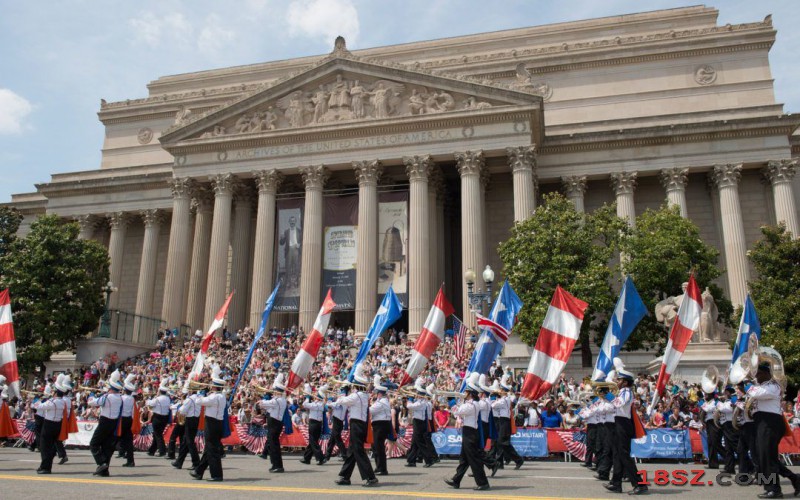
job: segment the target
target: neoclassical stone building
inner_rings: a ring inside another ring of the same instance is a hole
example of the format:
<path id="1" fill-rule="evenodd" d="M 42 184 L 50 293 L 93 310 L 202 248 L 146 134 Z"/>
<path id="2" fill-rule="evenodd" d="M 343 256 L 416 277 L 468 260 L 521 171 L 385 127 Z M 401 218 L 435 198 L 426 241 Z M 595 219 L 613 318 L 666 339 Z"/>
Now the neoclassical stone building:
<path id="1" fill-rule="evenodd" d="M 798 234 L 797 182 L 793 158 L 800 150 L 795 132 L 800 120 L 775 102 L 768 55 L 776 35 L 770 18 L 740 25 L 717 25 L 717 9 L 698 6 L 351 51 L 340 38 L 330 54 L 157 78 L 148 85 L 149 97 L 101 103 L 98 115 L 106 130 L 100 167 L 58 175 L 31 194 L 14 195 L 12 204 L 24 210 L 26 223 L 45 211 L 80 221 L 83 237 L 96 239 L 109 247 L 112 281 L 119 290 L 111 296 L 111 308 L 165 320 L 167 325 L 205 328 L 230 289 L 236 289 L 229 316 L 230 326 L 256 325 L 265 299 L 279 278 L 285 290 L 273 316 L 279 325 L 299 324 L 308 332 L 329 286 L 340 308 L 333 320 L 364 333 L 390 283 L 408 307 L 406 327 L 418 333 L 441 283 L 461 316 L 470 318 L 462 274 L 471 267 L 479 277 L 487 263 L 503 275 L 496 249 L 514 223 L 529 216 L 543 193 L 560 190 L 586 212 L 616 199 L 619 214 L 628 218 L 667 199 L 700 226 L 703 238 L 722 252 L 726 274 L 722 283 L 735 303 L 742 302 L 750 273 L 745 251 L 759 238 L 759 225 L 781 221 Z"/>

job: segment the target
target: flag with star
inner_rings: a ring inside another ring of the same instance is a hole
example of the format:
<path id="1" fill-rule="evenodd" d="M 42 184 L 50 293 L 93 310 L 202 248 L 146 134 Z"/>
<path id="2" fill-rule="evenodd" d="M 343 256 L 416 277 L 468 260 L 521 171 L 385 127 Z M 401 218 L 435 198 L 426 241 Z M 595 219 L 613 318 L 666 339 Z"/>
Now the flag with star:
<path id="1" fill-rule="evenodd" d="M 614 370 L 613 359 L 618 356 L 622 346 L 640 321 L 647 314 L 647 310 L 638 293 L 631 278 L 627 276 L 623 285 L 619 298 L 609 322 L 607 330 L 597 360 L 595 369 L 592 376 L 592 380 L 599 381 L 604 381 L 610 371 Z"/>

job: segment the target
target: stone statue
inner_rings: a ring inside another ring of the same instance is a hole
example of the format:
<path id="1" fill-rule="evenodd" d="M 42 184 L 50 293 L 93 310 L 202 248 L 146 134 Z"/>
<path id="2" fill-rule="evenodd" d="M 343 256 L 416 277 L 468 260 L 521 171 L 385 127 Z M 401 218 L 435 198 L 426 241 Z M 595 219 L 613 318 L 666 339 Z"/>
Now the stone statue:
<path id="1" fill-rule="evenodd" d="M 329 108 L 349 108 L 350 104 L 349 90 L 346 82 L 344 82 L 341 75 L 336 75 L 336 81 L 332 85 L 330 92 L 330 96 L 328 104 Z"/>
<path id="2" fill-rule="evenodd" d="M 323 85 L 320 85 L 316 93 L 312 96 L 311 100 L 314 106 L 314 113 L 312 121 L 314 123 L 320 123 L 323 117 L 327 111 L 327 99 L 328 95 L 325 90 Z"/>
<path id="3" fill-rule="evenodd" d="M 478 101 L 476 97 L 471 96 L 466 99 L 463 105 L 464 109 L 471 110 L 477 110 L 489 108 L 492 106 L 490 103 L 482 101 Z"/>
<path id="4" fill-rule="evenodd" d="M 286 119 L 289 123 L 290 127 L 300 127 L 304 125 L 304 119 L 306 100 L 303 91 L 297 90 L 278 100 L 277 104 L 280 108 L 285 110 L 284 115 Z"/>
<path id="5" fill-rule="evenodd" d="M 373 108 L 373 118 L 386 118 L 396 113 L 400 93 L 405 89 L 404 85 L 386 80 L 380 80 L 375 83 L 374 89 L 370 92 Z"/>
<path id="6" fill-rule="evenodd" d="M 266 126 L 266 130 L 276 130 L 276 123 L 278 119 L 278 115 L 275 113 L 274 109 L 271 105 L 264 114 L 264 119 Z"/>
<path id="7" fill-rule="evenodd" d="M 533 81 L 533 76 L 523 63 L 519 63 L 516 68 L 516 81 L 511 84 L 512 88 L 537 94 L 543 97 L 545 101 L 549 100 L 552 96 L 553 90 L 547 83 L 537 83 Z"/>
<path id="8" fill-rule="evenodd" d="M 708 287 L 702 293 L 703 306 L 701 314 L 699 326 L 699 332 L 700 342 L 711 342 L 719 340 L 719 329 L 717 325 L 719 314 L 717 306 L 713 297 Z"/>
<path id="9" fill-rule="evenodd" d="M 236 133 L 245 133 L 249 130 L 250 122 L 250 115 L 244 114 L 238 118 L 234 126 Z"/>
<path id="10" fill-rule="evenodd" d="M 176 114 L 174 124 L 179 126 L 184 125 L 192 114 L 191 110 L 185 106 L 182 106 Z"/>
<path id="11" fill-rule="evenodd" d="M 354 118 L 360 119 L 366 116 L 364 104 L 364 99 L 366 90 L 357 79 L 349 91 L 351 102 L 351 108 Z"/>
<path id="12" fill-rule="evenodd" d="M 679 296 L 675 296 L 669 297 L 657 303 L 654 309 L 656 320 L 658 322 L 664 324 L 668 331 L 671 329 L 677 317 L 678 310 L 682 301 L 689 283 L 685 281 L 682 285 L 683 294 Z"/>
<path id="13" fill-rule="evenodd" d="M 411 94 L 409 98 L 409 109 L 411 115 L 417 115 L 424 114 L 425 110 L 425 102 L 422 95 L 420 95 L 416 89 L 413 89 Z"/>
<path id="14" fill-rule="evenodd" d="M 259 112 L 254 112 L 249 123 L 248 132 L 252 132 L 261 131 L 264 124 L 265 123 L 262 116 Z"/>

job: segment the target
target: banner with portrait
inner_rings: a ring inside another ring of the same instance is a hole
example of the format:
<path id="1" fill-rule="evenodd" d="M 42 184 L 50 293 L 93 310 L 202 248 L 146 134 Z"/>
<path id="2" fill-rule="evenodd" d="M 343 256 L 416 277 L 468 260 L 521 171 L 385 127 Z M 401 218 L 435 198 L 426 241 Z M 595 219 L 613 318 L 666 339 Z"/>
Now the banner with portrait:
<path id="1" fill-rule="evenodd" d="M 332 292 L 332 298 L 337 305 L 335 311 L 355 310 L 357 253 L 358 196 L 353 194 L 348 196 L 328 196 L 324 198 L 325 202 L 323 241 L 323 254 L 321 300 L 322 302 L 329 288 Z"/>
<path id="2" fill-rule="evenodd" d="M 277 215 L 275 244 L 276 252 L 275 283 L 279 278 L 282 282 L 274 307 L 275 312 L 295 312 L 299 311 L 300 281 L 302 255 L 304 212 L 304 198 L 296 199 L 282 199 L 276 201 L 276 211 Z"/>
<path id="3" fill-rule="evenodd" d="M 408 210 L 409 194 L 406 190 L 402 192 L 387 192 L 379 193 L 378 240 L 378 304 L 382 301 L 385 294 L 391 285 L 404 306 L 408 308 Z"/>

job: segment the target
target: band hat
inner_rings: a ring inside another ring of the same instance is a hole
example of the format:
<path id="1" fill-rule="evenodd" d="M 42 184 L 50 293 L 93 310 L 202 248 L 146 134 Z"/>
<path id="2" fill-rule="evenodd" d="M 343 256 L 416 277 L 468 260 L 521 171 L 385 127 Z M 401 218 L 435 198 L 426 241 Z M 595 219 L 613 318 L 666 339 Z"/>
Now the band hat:
<path id="1" fill-rule="evenodd" d="M 328 384 L 324 384 L 318 388 L 317 392 L 317 396 L 321 399 L 325 400 L 329 388 Z"/>
<path id="2" fill-rule="evenodd" d="M 415 382 L 414 386 L 414 390 L 420 395 L 427 395 L 427 391 L 423 385 L 424 381 L 423 381 L 422 377 L 418 377 Z"/>
<path id="3" fill-rule="evenodd" d="M 56 379 L 54 386 L 55 390 L 59 392 L 66 392 L 66 391 L 63 386 L 63 384 L 64 374 L 59 374 Z"/>
<path id="4" fill-rule="evenodd" d="M 310 383 L 305 383 L 304 386 L 303 390 L 303 394 L 306 396 L 312 397 L 314 396 L 314 392 L 312 387 Z"/>
<path id="5" fill-rule="evenodd" d="M 124 389 L 131 392 L 136 391 L 137 387 L 134 383 L 136 376 L 136 375 L 132 373 L 128 375 L 127 375 L 124 381 Z"/>
<path id="6" fill-rule="evenodd" d="M 373 390 L 376 391 L 384 393 L 388 391 L 388 387 L 387 387 L 382 384 L 382 380 L 380 375 L 377 374 L 373 376 Z"/>
<path id="7" fill-rule="evenodd" d="M 490 387 L 490 392 L 493 394 L 500 394 L 504 393 L 507 389 L 502 388 L 500 382 L 496 379 Z"/>
<path id="8" fill-rule="evenodd" d="M 363 364 L 359 364 L 356 369 L 353 375 L 353 380 L 352 385 L 357 385 L 365 387 L 369 384 L 369 380 L 368 376 L 364 373 L 364 369 Z"/>
<path id="9" fill-rule="evenodd" d="M 73 390 L 73 386 L 71 378 L 71 375 L 67 374 L 64 374 L 64 379 L 63 377 L 62 384 L 63 392 L 68 392 L 72 390 Z"/>
<path id="10" fill-rule="evenodd" d="M 466 386 L 466 390 L 477 393 L 481 392 L 479 385 L 479 373 L 471 373 L 467 380 Z"/>
<path id="11" fill-rule="evenodd" d="M 221 369 L 219 365 L 215 363 L 212 367 L 212 372 L 211 377 L 212 381 L 212 385 L 216 387 L 225 387 L 226 382 L 221 376 Z"/>
<path id="12" fill-rule="evenodd" d="M 507 392 L 511 392 L 512 388 L 510 384 L 509 385 L 510 377 L 507 373 L 505 374 L 504 374 L 499 382 L 500 387 Z"/>
<path id="13" fill-rule="evenodd" d="M 615 357 L 613 360 L 614 365 L 617 373 L 617 377 L 626 380 L 633 382 L 635 377 L 631 372 L 625 370 L 623 361 L 619 357 Z"/>
<path id="14" fill-rule="evenodd" d="M 160 382 L 158 389 L 161 392 L 167 393 L 169 392 L 169 388 L 168 384 L 169 382 L 169 378 L 167 377 L 163 377 Z"/>
<path id="15" fill-rule="evenodd" d="M 479 377 L 478 387 L 479 386 L 482 392 L 487 393 L 487 394 L 491 392 L 491 388 L 487 384 L 487 377 L 485 374 L 481 374 Z"/>
<path id="16" fill-rule="evenodd" d="M 107 388 L 112 389 L 119 391 L 123 390 L 123 386 L 121 380 L 122 375 L 118 369 L 111 374 L 107 383 Z"/>
<path id="17" fill-rule="evenodd" d="M 282 373 L 278 373 L 275 378 L 272 385 L 272 389 L 280 391 L 285 391 L 286 387 L 285 386 L 285 375 Z"/>
<path id="18" fill-rule="evenodd" d="M 426 392 L 426 394 L 432 397 L 434 397 L 436 396 L 435 391 L 435 383 L 431 383 L 425 388 Z"/>

